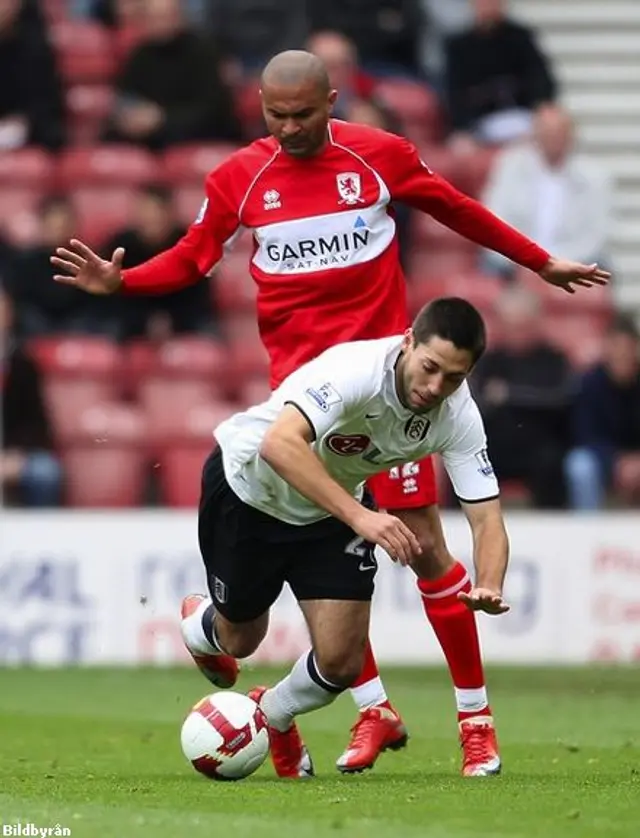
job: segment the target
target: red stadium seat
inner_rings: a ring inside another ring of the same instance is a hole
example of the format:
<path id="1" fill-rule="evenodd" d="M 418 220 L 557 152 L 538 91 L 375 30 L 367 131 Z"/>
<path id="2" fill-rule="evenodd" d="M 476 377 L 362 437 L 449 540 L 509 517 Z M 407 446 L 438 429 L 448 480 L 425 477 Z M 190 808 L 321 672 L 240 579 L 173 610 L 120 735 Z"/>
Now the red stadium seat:
<path id="1" fill-rule="evenodd" d="M 223 397 L 233 377 L 228 350 L 222 343 L 211 338 L 194 336 L 190 337 L 177 337 L 167 341 L 159 349 L 156 356 L 156 371 L 158 375 L 172 380 L 177 379 L 181 382 L 194 381 L 204 381 L 215 395 Z"/>
<path id="2" fill-rule="evenodd" d="M 198 186 L 194 185 L 177 188 L 174 192 L 174 206 L 179 223 L 187 227 L 195 221 L 202 206 L 205 198 L 204 184 Z"/>
<path id="3" fill-rule="evenodd" d="M 168 379 L 161 377 L 153 377 L 142 381 L 139 387 L 139 402 L 145 414 L 148 425 L 149 443 L 153 452 L 166 447 L 170 443 L 187 435 L 187 417 L 192 409 L 207 405 L 214 400 L 215 386 L 207 380 L 194 380 L 182 381 L 178 379 Z"/>
<path id="4" fill-rule="evenodd" d="M 86 82 L 101 82 L 109 80 L 116 71 L 116 57 L 112 35 L 106 27 L 88 21 L 68 20 L 60 20 L 49 27 L 61 74 L 67 84 Z"/>
<path id="5" fill-rule="evenodd" d="M 160 485 L 161 496 L 163 503 L 170 507 L 177 508 L 197 508 L 200 497 L 202 473 L 204 462 L 214 448 L 215 441 L 212 435 L 209 440 L 186 446 L 177 445 L 167 449 L 161 453 L 155 473 Z"/>
<path id="6" fill-rule="evenodd" d="M 430 169 L 453 184 L 456 188 L 473 197 L 478 197 L 482 191 L 498 150 L 494 149 L 483 149 L 472 155 L 462 155 L 455 153 L 446 146 L 428 144 L 419 146 L 420 157 Z"/>
<path id="7" fill-rule="evenodd" d="M 38 214 L 38 205 L 44 195 L 37 187 L 0 186 L 0 232 L 14 245 L 24 247 L 36 244 L 39 238 L 41 224 Z"/>
<path id="8" fill-rule="evenodd" d="M 231 365 L 234 370 L 238 387 L 241 387 L 242 381 L 252 377 L 268 377 L 269 367 L 269 359 L 261 340 L 255 315 L 235 314 L 226 318 L 224 322 L 226 336 L 229 344 L 231 357 Z"/>
<path id="9" fill-rule="evenodd" d="M 56 441 L 64 443 L 84 435 L 82 417 L 85 411 L 102 407 L 118 396 L 117 381 L 101 380 L 94 380 L 83 377 L 47 376 L 44 380 L 44 390 L 51 417 Z"/>
<path id="10" fill-rule="evenodd" d="M 426 279 L 465 275 L 475 271 L 477 259 L 475 254 L 464 246 L 462 248 L 446 249 L 416 249 L 411 251 L 409 255 L 407 272 L 410 279 L 410 287 L 416 283 Z"/>
<path id="11" fill-rule="evenodd" d="M 87 185 L 130 185 L 147 183 L 161 177 L 161 170 L 153 155 L 141 148 L 127 145 L 109 144 L 85 148 L 71 149 L 61 155 L 58 168 L 58 179 L 61 187 L 71 189 Z"/>
<path id="12" fill-rule="evenodd" d="M 45 375 L 64 375 L 77 377 L 82 376 L 94 379 L 101 378 L 112 382 L 116 381 L 122 362 L 122 356 L 118 346 L 106 338 L 73 336 L 60 338 L 48 337 L 34 339 L 29 344 L 29 350 L 43 371 Z"/>
<path id="13" fill-rule="evenodd" d="M 413 316 L 424 305 L 437 297 L 446 296 L 457 296 L 466 299 L 478 308 L 483 315 L 491 315 L 494 305 L 504 286 L 500 279 L 469 271 L 435 275 L 429 275 L 413 278 L 408 286 L 408 299 L 410 312 Z"/>
<path id="14" fill-rule="evenodd" d="M 403 124 L 407 136 L 415 142 L 437 140 L 442 136 L 443 128 L 443 119 L 441 107 L 437 95 L 426 84 L 406 79 L 391 78 L 379 80 L 376 85 L 375 92 L 390 110 L 394 112 Z"/>
<path id="15" fill-rule="evenodd" d="M 169 182 L 181 185 L 191 183 L 197 184 L 203 191 L 203 183 L 208 173 L 227 159 L 233 152 L 237 150 L 237 146 L 225 143 L 213 143 L 209 144 L 192 144 L 176 146 L 164 153 L 162 166 L 164 175 Z"/>
<path id="16" fill-rule="evenodd" d="M 81 508 L 126 508 L 138 506 L 142 499 L 146 476 L 146 462 L 143 450 L 128 446 L 120 447 L 111 446 L 107 447 L 97 445 L 92 447 L 78 446 L 65 449 L 61 456 L 66 482 L 66 500 L 69 506 Z"/>
<path id="17" fill-rule="evenodd" d="M 114 100 L 114 92 L 112 86 L 97 84 L 76 84 L 66 90 L 66 101 L 71 141 L 74 145 L 93 146 L 98 142 L 104 124 L 112 109 Z"/>
<path id="18" fill-rule="evenodd" d="M 106 239 L 126 227 L 131 216 L 135 200 L 135 193 L 132 187 L 126 186 L 88 186 L 74 189 L 70 195 L 79 219 L 78 226 L 78 234 L 81 239 L 94 246 L 100 247 Z"/>
<path id="19" fill-rule="evenodd" d="M 239 409 L 239 405 L 211 402 L 183 412 L 182 437 L 164 448 L 158 455 L 157 474 L 160 484 L 162 497 L 165 503 L 173 507 L 197 507 L 199 499 L 202 467 L 205 460 L 215 446 L 213 434 L 215 427 Z"/>
<path id="20" fill-rule="evenodd" d="M 268 400 L 271 394 L 271 390 L 267 377 L 253 377 L 243 382 L 241 394 L 241 403 L 247 407 L 254 405 L 259 404 Z"/>
<path id="21" fill-rule="evenodd" d="M 70 337 L 66 338 L 39 338 L 30 342 L 29 350 L 43 372 L 45 392 L 51 413 L 56 436 L 62 440 L 75 436 L 78 429 L 79 418 L 84 410 L 118 398 L 121 390 L 119 376 L 122 360 L 118 347 L 106 339 L 86 337 Z"/>
<path id="22" fill-rule="evenodd" d="M 66 444 L 62 450 L 62 460 L 65 471 L 67 487 L 67 501 L 72 507 L 129 507 L 138 505 L 141 501 L 146 479 L 147 454 L 143 442 L 145 434 L 145 422 L 143 414 L 139 410 L 120 403 L 109 403 L 84 410 L 80 415 L 74 441 Z"/>
<path id="23" fill-rule="evenodd" d="M 0 188 L 4 189 L 10 185 L 37 187 L 40 190 L 46 190 L 52 183 L 55 170 L 54 160 L 48 152 L 36 147 L 27 147 L 11 151 L 3 151 L 0 155 Z"/>
<path id="24" fill-rule="evenodd" d="M 216 302 L 222 312 L 251 312 L 255 318 L 257 287 L 249 272 L 250 254 L 245 251 L 234 251 L 227 254 L 217 269 L 214 281 Z"/>

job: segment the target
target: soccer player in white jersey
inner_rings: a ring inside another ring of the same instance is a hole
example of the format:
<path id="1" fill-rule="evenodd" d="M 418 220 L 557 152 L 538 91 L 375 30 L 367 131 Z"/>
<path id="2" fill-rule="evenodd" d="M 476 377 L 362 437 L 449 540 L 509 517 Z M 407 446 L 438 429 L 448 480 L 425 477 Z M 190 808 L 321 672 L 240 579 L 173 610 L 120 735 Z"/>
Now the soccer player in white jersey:
<path id="1" fill-rule="evenodd" d="M 500 507 L 498 485 L 488 458 L 483 423 L 465 381 L 485 347 L 485 328 L 479 312 L 465 300 L 445 297 L 425 306 L 405 335 L 337 345 L 291 374 L 267 401 L 225 421 L 214 431 L 219 445 L 205 465 L 199 519 L 199 537 L 211 598 L 191 594 L 182 623 L 183 638 L 197 665 L 214 684 L 224 687 L 235 683 L 238 659 L 251 655 L 267 633 L 270 608 L 287 582 L 300 605 L 310 632 L 313 648 L 299 659 L 288 676 L 272 688 L 258 687 L 251 694 L 266 713 L 270 728 L 272 755 L 278 776 L 294 778 L 313 775 L 312 762 L 294 721 L 296 716 L 329 704 L 359 676 L 365 649 L 376 568 L 375 545 L 415 571 L 422 596 L 428 599 L 434 568 L 424 557 L 420 510 L 400 516 L 370 509 L 362 486 L 372 474 L 439 452 L 471 527 L 474 545 L 475 587 L 465 577 L 446 598 L 495 615 L 509 610 L 501 595 L 508 558 L 508 543 Z M 459 691 L 458 699 L 470 710 L 460 724 L 460 737 L 467 742 L 462 770 L 465 776 L 497 774 L 501 764 L 485 688 Z M 456 560 L 443 548 L 445 566 L 436 570 L 438 576 L 454 566 Z M 483 752 L 484 760 L 466 759 L 466 753 Z"/>
<path id="2" fill-rule="evenodd" d="M 433 170 L 414 145 L 395 134 L 331 118 L 338 91 L 331 89 L 327 72 L 317 56 L 294 50 L 278 54 L 265 66 L 260 83 L 265 123 L 269 134 L 232 154 L 206 177 L 204 205 L 186 235 L 173 248 L 134 268 L 122 270 L 123 248 L 105 261 L 83 243 L 73 239 L 68 248 L 58 248 L 51 261 L 60 270 L 55 279 L 92 293 L 155 294 L 186 288 L 214 268 L 243 227 L 251 231 L 254 245 L 247 267 L 257 287 L 257 317 L 261 338 L 269 354 L 273 389 L 299 367 L 338 343 L 395 336 L 407 327 L 406 282 L 400 263 L 393 206 L 397 201 L 428 214 L 457 233 L 538 273 L 543 280 L 571 292 L 577 287 L 607 283 L 608 271 L 553 256 L 459 191 Z M 402 748 L 408 738 L 404 722 L 386 694 L 370 643 L 366 646 L 363 669 L 350 691 L 359 711 L 347 747 L 336 763 L 340 771 L 356 771 L 372 766 L 382 750 Z M 446 596 L 466 575 L 463 566 L 457 562 L 444 576 L 430 578 L 424 615 L 436 634 L 456 690 L 482 689 L 484 682 L 475 617 Z M 432 567 L 441 567 L 446 557 L 435 555 L 441 543 L 435 473 L 431 458 L 375 475 L 368 487 L 378 505 L 394 512 L 415 514 L 421 522 L 424 553 L 434 553 Z M 464 721 L 468 708 L 456 702 L 457 721 Z M 432 543 L 427 546 L 426 517 L 431 517 Z M 472 756 L 483 762 L 482 754 L 474 749 Z"/>

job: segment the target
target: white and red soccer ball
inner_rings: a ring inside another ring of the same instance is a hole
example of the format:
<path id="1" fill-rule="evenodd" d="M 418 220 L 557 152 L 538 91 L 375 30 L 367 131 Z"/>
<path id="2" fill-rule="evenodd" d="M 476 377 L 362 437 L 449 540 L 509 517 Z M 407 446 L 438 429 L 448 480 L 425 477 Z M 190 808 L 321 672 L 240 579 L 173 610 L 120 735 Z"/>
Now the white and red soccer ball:
<path id="1" fill-rule="evenodd" d="M 269 751 L 269 735 L 266 717 L 256 702 L 247 696 L 232 691 L 209 694 L 195 705 L 183 723 L 181 734 L 181 742 L 183 753 L 197 771 L 214 780 L 238 780 L 247 777 L 263 764 Z"/>

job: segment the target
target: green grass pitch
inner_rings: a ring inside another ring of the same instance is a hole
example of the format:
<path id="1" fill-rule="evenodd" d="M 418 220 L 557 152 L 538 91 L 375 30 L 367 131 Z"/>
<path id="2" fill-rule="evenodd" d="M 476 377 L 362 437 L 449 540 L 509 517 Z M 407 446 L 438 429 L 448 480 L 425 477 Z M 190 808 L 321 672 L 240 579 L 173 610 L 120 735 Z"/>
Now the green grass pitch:
<path id="1" fill-rule="evenodd" d="M 355 714 L 350 698 L 344 695 L 333 706 L 301 719 L 301 728 L 312 753 L 318 776 L 309 782 L 279 781 L 268 764 L 245 782 L 216 784 L 196 774 L 184 759 L 178 742 L 181 720 L 194 702 L 209 692 L 207 682 L 193 669 L 100 670 L 0 670 L 0 825 L 16 822 L 68 826 L 74 838 L 201 838 L 219 836 L 234 838 L 401 838 L 531 838 L 623 838 L 640 835 L 640 722 L 637 669 L 491 669 L 488 676 L 504 762 L 504 774 L 498 778 L 464 780 L 458 776 L 459 762 L 452 697 L 444 669 L 387 669 L 383 673 L 390 694 L 405 716 L 412 737 L 406 751 L 382 756 L 373 772 L 343 778 L 333 768 Z M 274 683 L 280 672 L 247 669 L 238 686 L 242 691 L 258 683 Z"/>

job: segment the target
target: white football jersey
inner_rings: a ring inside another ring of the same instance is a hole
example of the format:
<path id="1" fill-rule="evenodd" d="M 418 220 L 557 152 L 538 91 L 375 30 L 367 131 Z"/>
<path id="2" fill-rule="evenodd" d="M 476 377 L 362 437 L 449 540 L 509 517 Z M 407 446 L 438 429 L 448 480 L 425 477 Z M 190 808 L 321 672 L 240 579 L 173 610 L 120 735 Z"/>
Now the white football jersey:
<path id="1" fill-rule="evenodd" d="M 498 485 L 487 454 L 486 437 L 480 413 L 465 382 L 448 398 L 428 413 L 417 415 L 405 408 L 398 398 L 395 382 L 395 366 L 400 353 L 402 336 L 342 344 L 331 348 L 290 375 L 266 402 L 235 415 L 218 426 L 214 434 L 221 448 L 226 479 L 236 494 L 246 503 L 289 524 L 303 525 L 328 517 L 328 513 L 297 492 L 260 457 L 259 449 L 265 433 L 287 404 L 294 404 L 307 419 L 316 433 L 312 448 L 332 477 L 358 500 L 362 497 L 363 483 L 373 475 L 435 453 L 441 454 L 457 496 L 464 501 L 476 502 L 498 496 Z"/>

